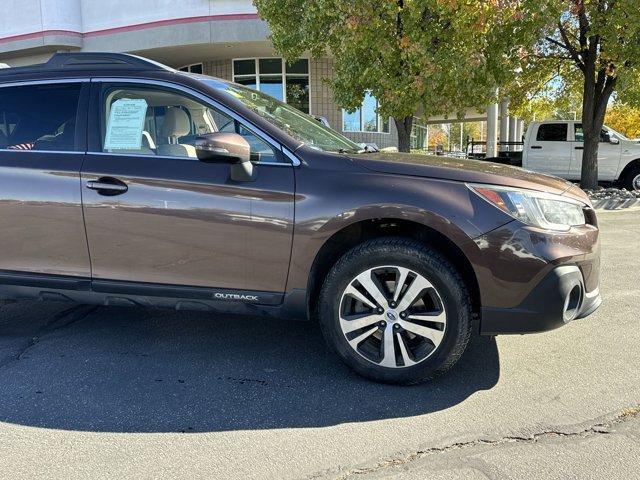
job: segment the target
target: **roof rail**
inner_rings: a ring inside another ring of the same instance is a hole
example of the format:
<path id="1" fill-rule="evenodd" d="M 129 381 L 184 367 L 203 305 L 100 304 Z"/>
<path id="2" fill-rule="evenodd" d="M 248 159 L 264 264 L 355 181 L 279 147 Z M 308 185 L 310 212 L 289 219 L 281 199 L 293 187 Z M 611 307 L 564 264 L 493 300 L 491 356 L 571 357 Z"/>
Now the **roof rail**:
<path id="1" fill-rule="evenodd" d="M 155 61 L 133 55 L 121 53 L 91 52 L 78 52 L 74 53 L 55 53 L 46 63 L 22 67 L 16 67 L 4 69 L 0 69 L 0 76 L 37 71 L 86 70 L 98 70 L 102 69 L 106 70 L 121 69 L 143 71 L 175 71 L 171 68 Z"/>
<path id="2" fill-rule="evenodd" d="M 45 69 L 70 69 L 74 70 L 79 69 L 116 68 L 139 70 L 172 70 L 171 68 L 151 60 L 133 55 L 121 53 L 91 52 L 79 52 L 75 53 L 55 53 L 45 65 Z"/>

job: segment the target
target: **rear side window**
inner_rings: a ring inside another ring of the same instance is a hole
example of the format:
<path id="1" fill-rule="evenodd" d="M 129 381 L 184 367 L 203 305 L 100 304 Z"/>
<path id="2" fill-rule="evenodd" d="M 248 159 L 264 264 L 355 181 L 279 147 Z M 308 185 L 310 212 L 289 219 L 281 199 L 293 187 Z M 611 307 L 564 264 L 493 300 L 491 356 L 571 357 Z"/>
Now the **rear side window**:
<path id="1" fill-rule="evenodd" d="M 541 124 L 538 129 L 536 140 L 539 141 L 566 141 L 567 137 L 568 125 L 565 123 L 550 123 L 548 124 Z"/>
<path id="2" fill-rule="evenodd" d="M 75 131 L 77 111 L 81 87 L 80 83 L 67 84 L 34 85 L 0 88 L 0 150 L 63 151 L 77 151 Z"/>

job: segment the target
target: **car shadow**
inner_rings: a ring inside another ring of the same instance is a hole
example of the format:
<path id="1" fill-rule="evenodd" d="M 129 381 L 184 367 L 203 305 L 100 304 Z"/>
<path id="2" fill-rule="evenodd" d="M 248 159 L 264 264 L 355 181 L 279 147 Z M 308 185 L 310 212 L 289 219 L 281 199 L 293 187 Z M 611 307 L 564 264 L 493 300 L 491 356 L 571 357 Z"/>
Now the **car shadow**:
<path id="1" fill-rule="evenodd" d="M 459 404 L 475 392 L 492 388 L 498 381 L 500 370 L 497 346 L 493 338 L 474 337 L 461 360 L 448 374 L 429 383 L 412 387 L 400 387 L 373 383 L 354 374 L 327 351 L 317 325 L 312 323 L 239 316 L 220 316 L 207 313 L 81 306 L 52 314 L 50 305 L 29 315 L 33 303 L 6 305 L 0 312 L 0 421 L 27 426 L 68 430 L 110 432 L 197 432 L 316 427 L 429 414 Z"/>

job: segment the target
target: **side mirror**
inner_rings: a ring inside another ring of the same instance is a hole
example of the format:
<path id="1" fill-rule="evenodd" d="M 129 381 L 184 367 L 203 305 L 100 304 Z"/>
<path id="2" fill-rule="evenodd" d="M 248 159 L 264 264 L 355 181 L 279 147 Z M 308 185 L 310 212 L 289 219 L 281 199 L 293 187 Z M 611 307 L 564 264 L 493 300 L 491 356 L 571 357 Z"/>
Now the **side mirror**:
<path id="1" fill-rule="evenodd" d="M 194 145 L 198 159 L 204 162 L 241 163 L 250 159 L 250 147 L 247 141 L 241 135 L 234 133 L 216 132 L 196 137 Z"/>
<path id="2" fill-rule="evenodd" d="M 323 116 L 314 116 L 315 119 L 320 123 L 325 126 L 329 128 L 331 128 L 329 122 L 327 118 Z"/>
<path id="3" fill-rule="evenodd" d="M 242 136 L 236 133 L 216 132 L 196 137 L 194 144 L 198 159 L 203 162 L 214 163 L 231 163 L 231 179 L 237 181 L 251 181 L 255 179 L 255 169 L 250 160 L 250 145 Z"/>
<path id="4" fill-rule="evenodd" d="M 614 137 L 609 133 L 603 131 L 601 134 L 601 140 L 599 140 L 603 143 L 609 143 L 615 145 L 619 144 L 620 143 L 618 139 Z"/>

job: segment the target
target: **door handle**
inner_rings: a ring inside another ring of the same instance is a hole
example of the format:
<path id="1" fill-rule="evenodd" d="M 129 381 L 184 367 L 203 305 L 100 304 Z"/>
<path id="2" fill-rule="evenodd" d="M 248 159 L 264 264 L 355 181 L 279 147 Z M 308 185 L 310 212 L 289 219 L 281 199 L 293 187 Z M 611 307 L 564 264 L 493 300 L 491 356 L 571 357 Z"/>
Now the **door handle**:
<path id="1" fill-rule="evenodd" d="M 123 182 L 117 179 L 109 177 L 103 177 L 95 181 L 89 181 L 85 184 L 88 189 L 95 190 L 99 194 L 107 196 L 112 196 L 122 194 L 128 191 L 128 186 Z"/>
<path id="2" fill-rule="evenodd" d="M 581 146 L 577 146 L 573 148 L 575 148 L 575 150 L 582 150 L 585 148 Z"/>
<path id="3" fill-rule="evenodd" d="M 529 148 L 533 149 L 542 149 L 542 146 L 534 145 Z"/>

